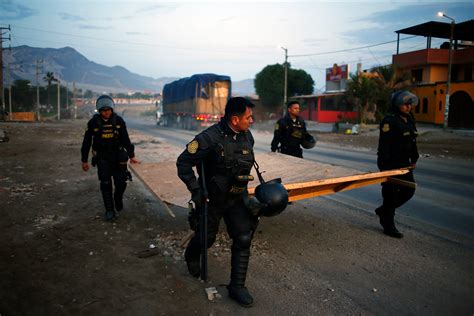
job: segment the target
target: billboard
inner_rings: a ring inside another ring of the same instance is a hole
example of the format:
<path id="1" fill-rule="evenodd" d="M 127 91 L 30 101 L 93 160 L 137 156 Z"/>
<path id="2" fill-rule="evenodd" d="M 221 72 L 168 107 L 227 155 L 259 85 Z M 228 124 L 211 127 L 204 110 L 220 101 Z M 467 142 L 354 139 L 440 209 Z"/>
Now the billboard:
<path id="1" fill-rule="evenodd" d="M 326 68 L 326 82 L 330 81 L 334 82 L 338 82 L 344 79 L 348 79 L 349 72 L 347 64 L 343 65 L 340 65 L 334 64 L 332 68 Z"/>

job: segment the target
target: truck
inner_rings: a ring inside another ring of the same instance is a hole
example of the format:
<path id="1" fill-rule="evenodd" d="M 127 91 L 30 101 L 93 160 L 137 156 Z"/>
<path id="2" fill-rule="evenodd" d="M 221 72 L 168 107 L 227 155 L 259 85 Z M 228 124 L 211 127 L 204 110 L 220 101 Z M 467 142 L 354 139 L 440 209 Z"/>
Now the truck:
<path id="1" fill-rule="evenodd" d="M 162 107 L 163 111 L 162 118 L 162 124 L 163 126 L 194 130 L 207 127 L 219 121 L 224 114 L 225 106 L 228 100 L 231 96 L 231 80 L 230 76 L 207 73 L 203 74 L 195 74 L 190 77 L 182 78 L 165 85 L 163 89 L 162 100 Z"/>

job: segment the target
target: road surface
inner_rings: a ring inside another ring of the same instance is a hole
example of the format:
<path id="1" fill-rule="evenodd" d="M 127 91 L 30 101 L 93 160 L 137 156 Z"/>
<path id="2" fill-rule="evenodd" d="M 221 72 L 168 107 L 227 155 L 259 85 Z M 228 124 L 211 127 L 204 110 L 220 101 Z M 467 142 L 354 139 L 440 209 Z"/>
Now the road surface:
<path id="1" fill-rule="evenodd" d="M 431 232 L 441 229 L 456 234 L 460 234 L 466 237 L 474 237 L 474 180 L 474 174 L 472 162 L 454 159 L 428 158 L 420 157 L 415 173 L 415 177 L 418 185 L 415 197 L 397 211 L 398 216 L 406 216 L 418 222 L 417 229 L 421 229 Z M 334 144 L 317 144 L 315 148 L 304 152 L 304 159 L 351 168 L 361 172 L 378 171 L 376 167 L 376 154 L 365 149 L 341 148 Z M 379 206 L 382 201 L 379 184 L 358 189 L 318 198 L 336 206 L 348 208 L 355 211 L 373 213 L 375 208 Z M 172 145 L 183 147 L 193 138 L 196 132 L 169 128 L 159 127 L 152 121 L 148 121 L 135 118 L 127 117 L 128 126 L 143 133 L 163 138 Z M 256 152 L 265 152 L 269 150 L 272 133 L 254 131 L 256 143 L 255 148 Z"/>

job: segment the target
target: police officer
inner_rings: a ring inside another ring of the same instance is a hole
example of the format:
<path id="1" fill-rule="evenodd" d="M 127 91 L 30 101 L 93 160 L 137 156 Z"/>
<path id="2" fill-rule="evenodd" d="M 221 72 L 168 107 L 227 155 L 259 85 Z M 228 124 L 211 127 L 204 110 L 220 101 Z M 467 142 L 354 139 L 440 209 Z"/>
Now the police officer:
<path id="1" fill-rule="evenodd" d="M 130 174 L 127 169 L 127 162 L 130 157 L 130 163 L 139 163 L 134 154 L 134 146 L 130 141 L 125 122 L 121 117 L 114 112 L 115 105 L 113 99 L 107 95 L 102 95 L 96 101 L 96 108 L 98 112 L 89 121 L 84 136 L 81 150 L 82 170 L 89 171 L 88 156 L 92 145 L 92 166 L 97 165 L 98 175 L 105 208 L 105 220 L 109 221 L 115 219 L 116 214 L 115 210 L 120 211 L 124 208 L 122 199 L 126 188 L 126 181 Z M 113 194 L 112 177 L 114 181 L 115 191 Z"/>
<path id="2" fill-rule="evenodd" d="M 411 112 L 412 107 L 418 103 L 418 98 L 413 94 L 404 90 L 393 93 L 391 100 L 391 107 L 388 114 L 382 121 L 380 125 L 380 133 L 377 164 L 381 171 L 408 167 L 412 168 L 409 173 L 395 177 L 410 182 L 415 182 L 413 175 L 413 170 L 419 157 L 416 140 L 418 134 L 417 131 L 414 118 Z M 398 208 L 408 201 L 414 194 L 416 188 L 398 185 L 393 183 L 386 182 L 382 184 L 383 204 L 375 210 L 376 214 L 380 217 L 380 222 L 386 235 L 396 238 L 402 238 L 403 234 L 396 229 L 394 221 L 395 209 Z"/>
<path id="3" fill-rule="evenodd" d="M 275 126 L 274 135 L 271 145 L 271 151 L 273 152 L 280 151 L 281 153 L 301 158 L 303 158 L 301 146 L 305 139 L 310 139 L 312 142 L 312 146 L 304 148 L 310 148 L 314 147 L 315 141 L 313 137 L 307 132 L 304 119 L 299 116 L 300 109 L 300 105 L 298 101 L 290 101 L 287 105 L 287 111 L 286 115 L 278 120 Z"/>
<path id="4" fill-rule="evenodd" d="M 245 283 L 249 260 L 251 242 L 258 223 L 258 217 L 251 214 L 244 204 L 244 199 L 251 169 L 254 162 L 254 140 L 248 127 L 253 123 L 252 112 L 253 104 L 244 98 L 240 97 L 235 97 L 228 100 L 225 110 L 225 114 L 221 121 L 197 135 L 187 146 L 177 160 L 178 176 L 186 185 L 198 210 L 202 203 L 201 178 L 203 162 L 206 185 L 208 192 L 208 247 L 211 247 L 216 238 L 221 218 L 224 218 L 229 236 L 232 240 L 231 255 L 231 269 L 230 282 L 227 287 L 229 296 L 243 306 L 250 307 L 253 303 L 253 299 L 246 287 Z M 195 277 L 200 276 L 200 268 L 199 261 L 201 252 L 200 237 L 200 228 L 197 226 L 196 233 L 187 246 L 185 253 L 185 258 L 189 273 Z M 200 178 L 198 182 L 193 171 L 195 165 Z"/>

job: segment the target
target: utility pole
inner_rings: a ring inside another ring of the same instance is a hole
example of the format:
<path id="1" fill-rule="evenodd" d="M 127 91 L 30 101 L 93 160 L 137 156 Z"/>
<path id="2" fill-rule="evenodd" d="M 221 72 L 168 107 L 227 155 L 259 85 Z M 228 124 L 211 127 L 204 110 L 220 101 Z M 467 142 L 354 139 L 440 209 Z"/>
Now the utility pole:
<path id="1" fill-rule="evenodd" d="M 11 116 L 13 115 L 12 110 L 12 104 L 11 87 L 11 79 L 10 66 L 10 62 L 7 66 L 7 73 L 8 83 L 9 89 L 8 87 L 9 105 L 9 120 L 11 121 L 13 117 Z"/>
<path id="2" fill-rule="evenodd" d="M 4 96 L 3 75 L 3 67 L 4 69 L 3 62 L 3 40 L 7 40 L 11 41 L 11 37 L 9 34 L 8 38 L 2 36 L 7 33 L 3 30 L 8 30 L 8 32 L 11 31 L 10 25 L 7 27 L 0 27 L 0 93 L 0 101 L 3 107 L 3 112 L 5 112 L 5 100 Z"/>
<path id="3" fill-rule="evenodd" d="M 60 81 L 58 77 L 57 82 L 57 119 L 60 120 Z"/>
<path id="4" fill-rule="evenodd" d="M 446 92 L 445 105 L 444 122 L 443 127 L 446 128 L 448 127 L 448 122 L 450 102 L 449 98 L 450 96 L 451 75 L 452 63 L 453 39 L 454 35 L 455 19 L 449 16 L 448 16 L 443 12 L 438 12 L 438 16 L 447 18 L 447 19 L 451 20 L 450 29 L 449 55 L 448 60 L 448 70 L 447 85 Z"/>
<path id="5" fill-rule="evenodd" d="M 39 81 L 40 67 L 42 67 L 43 60 L 41 59 L 37 59 L 36 62 L 36 112 L 37 120 L 40 120 L 40 107 L 39 88 Z"/>
<path id="6" fill-rule="evenodd" d="M 69 114 L 69 108 L 68 93 L 68 83 L 66 80 L 66 109 L 68 112 Z"/>
<path id="7" fill-rule="evenodd" d="M 76 120 L 77 116 L 77 111 L 76 98 L 75 100 L 76 96 L 76 86 L 74 81 L 73 83 L 73 96 L 72 101 L 73 99 L 74 113 L 74 120 Z"/>
<path id="8" fill-rule="evenodd" d="M 288 83 L 287 85 L 288 69 L 288 65 L 287 61 L 288 57 L 288 49 L 283 47 L 280 47 L 285 51 L 285 55 L 284 72 L 284 98 L 283 103 L 284 101 L 283 110 L 283 114 L 284 116 L 286 111 L 287 97 L 287 89 Z"/>

